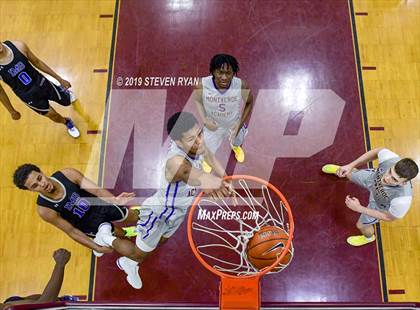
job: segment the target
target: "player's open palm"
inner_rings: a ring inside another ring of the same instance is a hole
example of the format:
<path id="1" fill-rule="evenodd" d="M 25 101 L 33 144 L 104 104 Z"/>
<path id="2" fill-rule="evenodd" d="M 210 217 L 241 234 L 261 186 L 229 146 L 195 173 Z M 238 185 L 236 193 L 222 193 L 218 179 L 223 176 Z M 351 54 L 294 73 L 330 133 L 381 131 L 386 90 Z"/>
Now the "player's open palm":
<path id="1" fill-rule="evenodd" d="M 135 198 L 135 193 L 133 192 L 130 193 L 124 192 L 122 193 L 116 197 L 115 198 L 115 203 L 118 205 L 125 205 L 131 201 Z"/>
<path id="2" fill-rule="evenodd" d="M 59 264 L 63 266 L 68 262 L 71 256 L 71 253 L 65 249 L 61 249 L 63 248 L 57 250 L 53 253 L 53 257 L 57 264 Z"/>
<path id="3" fill-rule="evenodd" d="M 344 165 L 346 166 L 341 166 L 338 170 L 337 172 L 337 176 L 341 178 L 347 177 L 350 172 L 352 171 L 353 167 L 350 165 Z"/>

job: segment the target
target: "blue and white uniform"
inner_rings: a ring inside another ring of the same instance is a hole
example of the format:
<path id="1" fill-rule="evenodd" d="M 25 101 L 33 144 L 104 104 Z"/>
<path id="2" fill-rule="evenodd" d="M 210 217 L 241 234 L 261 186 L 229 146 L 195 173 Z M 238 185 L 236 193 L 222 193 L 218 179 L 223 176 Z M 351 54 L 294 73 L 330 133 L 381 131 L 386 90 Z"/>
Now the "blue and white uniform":
<path id="1" fill-rule="evenodd" d="M 203 94 L 202 99 L 204 110 L 207 117 L 215 121 L 219 126 L 216 131 L 212 131 L 204 127 L 204 140 L 209 150 L 214 154 L 220 146 L 224 138 L 229 138 L 231 135 L 231 128 L 237 124 L 240 120 L 242 111 L 242 80 L 234 76 L 228 88 L 222 92 L 216 86 L 212 75 L 202 78 Z M 231 142 L 232 145 L 237 146 L 243 145 L 242 144 L 247 131 L 246 126 L 243 126 L 236 137 Z"/>
<path id="2" fill-rule="evenodd" d="M 182 223 L 197 193 L 197 188 L 181 181 L 170 183 L 165 176 L 166 161 L 176 156 L 184 157 L 195 168 L 200 170 L 204 156 L 200 155 L 195 158 L 190 157 L 186 152 L 181 149 L 172 141 L 162 168 L 163 170 L 160 189 L 152 196 L 146 199 L 141 206 L 137 228 L 138 234 L 136 238 L 136 244 L 138 248 L 145 252 L 152 252 L 157 246 L 161 237 L 168 238 L 172 236 Z"/>

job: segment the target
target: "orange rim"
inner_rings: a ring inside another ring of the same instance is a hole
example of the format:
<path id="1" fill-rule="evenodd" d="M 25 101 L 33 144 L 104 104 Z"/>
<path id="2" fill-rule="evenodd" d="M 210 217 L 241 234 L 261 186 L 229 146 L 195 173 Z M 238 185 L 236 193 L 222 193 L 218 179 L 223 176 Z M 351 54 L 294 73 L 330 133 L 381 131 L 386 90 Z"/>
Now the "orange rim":
<path id="1" fill-rule="evenodd" d="M 254 176 L 244 175 L 235 175 L 231 176 L 225 176 L 223 180 L 236 180 L 241 179 L 254 181 L 261 184 L 266 186 L 273 191 L 279 196 L 285 207 L 288 215 L 289 223 L 289 238 L 284 249 L 281 254 L 278 258 L 271 266 L 267 267 L 252 275 L 238 276 L 233 275 L 224 273 L 214 268 L 205 261 L 201 256 L 197 249 L 194 241 L 192 235 L 192 228 L 193 214 L 201 198 L 204 194 L 203 191 L 198 194 L 193 203 L 190 209 L 188 219 L 188 238 L 190 246 L 195 256 L 202 265 L 211 272 L 217 275 L 222 278 L 259 278 L 261 277 L 276 267 L 281 261 L 289 250 L 292 242 L 294 230 L 294 222 L 293 217 L 290 206 L 288 202 L 282 193 L 274 186 L 270 183 L 264 180 Z"/>

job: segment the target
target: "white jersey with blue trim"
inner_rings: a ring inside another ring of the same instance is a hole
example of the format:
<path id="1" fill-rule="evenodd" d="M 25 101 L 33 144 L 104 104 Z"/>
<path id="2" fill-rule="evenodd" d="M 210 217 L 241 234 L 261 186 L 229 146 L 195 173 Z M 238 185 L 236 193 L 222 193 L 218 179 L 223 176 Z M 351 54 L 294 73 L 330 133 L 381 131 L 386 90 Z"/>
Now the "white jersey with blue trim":
<path id="1" fill-rule="evenodd" d="M 182 181 L 179 181 L 171 183 L 166 179 L 165 172 L 166 162 L 173 157 L 178 156 L 185 158 L 194 168 L 202 170 L 201 169 L 203 158 L 202 154 L 195 158 L 191 157 L 187 153 L 177 146 L 175 142 L 172 141 L 169 148 L 163 167 L 163 173 L 161 179 L 160 189 L 154 194 L 155 198 L 158 198 L 161 204 L 164 209 L 171 209 L 170 212 L 174 212 L 174 209 L 179 209 L 186 212 L 192 203 L 197 193 L 197 187 L 188 184 Z"/>
<path id="2" fill-rule="evenodd" d="M 241 114 L 242 92 L 241 94 L 242 82 L 240 78 L 234 77 L 233 78 L 228 88 L 222 92 L 216 87 L 212 75 L 207 77 L 202 78 L 203 92 L 202 98 L 206 116 L 214 120 L 220 126 L 230 128 L 240 119 Z"/>

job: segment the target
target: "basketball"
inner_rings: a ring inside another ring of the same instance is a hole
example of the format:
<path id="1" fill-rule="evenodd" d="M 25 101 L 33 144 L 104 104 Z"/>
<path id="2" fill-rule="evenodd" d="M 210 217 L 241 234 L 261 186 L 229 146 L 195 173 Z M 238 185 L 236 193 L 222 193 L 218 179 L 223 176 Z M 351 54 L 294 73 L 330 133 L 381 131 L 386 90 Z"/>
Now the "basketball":
<path id="1" fill-rule="evenodd" d="M 247 247 L 247 256 L 249 261 L 256 269 L 260 270 L 274 263 L 282 252 L 289 238 L 288 234 L 282 228 L 274 226 L 264 226 L 258 231 L 257 231 L 249 241 Z M 283 265 L 287 265 L 292 257 L 290 250 L 279 263 Z"/>

